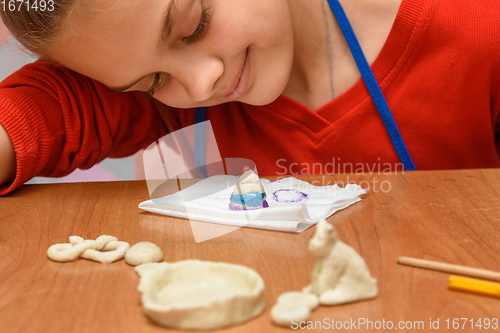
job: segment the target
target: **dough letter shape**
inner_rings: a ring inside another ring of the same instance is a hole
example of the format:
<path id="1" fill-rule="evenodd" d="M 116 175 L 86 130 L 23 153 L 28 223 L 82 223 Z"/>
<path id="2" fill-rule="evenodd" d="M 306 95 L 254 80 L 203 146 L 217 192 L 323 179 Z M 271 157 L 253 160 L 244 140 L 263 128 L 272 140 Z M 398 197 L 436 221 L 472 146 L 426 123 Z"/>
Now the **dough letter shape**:
<path id="1" fill-rule="evenodd" d="M 85 240 L 81 237 L 77 236 L 69 236 L 69 243 L 59 244 L 55 244 L 49 247 L 47 254 L 48 258 L 54 261 L 61 262 L 65 262 L 74 261 L 81 257 L 103 263 L 110 263 L 123 258 L 126 252 L 130 247 L 128 243 L 119 241 L 116 237 L 106 235 L 102 235 L 95 240 Z"/>

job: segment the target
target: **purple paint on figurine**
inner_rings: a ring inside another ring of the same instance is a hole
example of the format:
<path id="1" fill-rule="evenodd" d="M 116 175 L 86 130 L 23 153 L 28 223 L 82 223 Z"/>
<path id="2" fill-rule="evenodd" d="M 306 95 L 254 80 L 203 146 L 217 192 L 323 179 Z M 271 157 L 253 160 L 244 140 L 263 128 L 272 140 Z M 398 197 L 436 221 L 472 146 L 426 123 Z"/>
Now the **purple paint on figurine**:
<path id="1" fill-rule="evenodd" d="M 253 210 L 265 208 L 269 207 L 268 203 L 265 201 L 264 201 L 262 206 L 254 207 L 247 207 L 239 205 L 229 204 L 229 209 L 234 211 L 238 211 Z"/>
<path id="2" fill-rule="evenodd" d="M 280 189 L 282 190 L 278 190 L 273 193 L 273 198 L 276 202 L 287 203 L 297 203 L 306 200 L 308 197 L 308 195 L 302 192 L 292 189 Z"/>

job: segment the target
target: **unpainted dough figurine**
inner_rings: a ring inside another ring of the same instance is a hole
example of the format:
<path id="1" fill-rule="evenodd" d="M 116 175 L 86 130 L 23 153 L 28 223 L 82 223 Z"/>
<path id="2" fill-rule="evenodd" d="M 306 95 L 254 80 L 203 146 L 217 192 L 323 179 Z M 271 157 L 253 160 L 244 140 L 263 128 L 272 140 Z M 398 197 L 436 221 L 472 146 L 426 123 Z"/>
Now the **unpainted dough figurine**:
<path id="1" fill-rule="evenodd" d="M 312 283 L 303 289 L 304 292 L 315 294 L 319 297 L 320 304 L 325 305 L 335 305 L 367 299 L 375 298 L 378 292 L 376 279 L 372 277 L 366 264 L 363 258 L 350 246 L 338 239 L 337 234 L 333 226 L 324 219 L 318 222 L 316 231 L 309 243 L 309 250 L 316 256 L 316 260 L 312 275 Z"/>
<path id="2" fill-rule="evenodd" d="M 314 294 L 292 291 L 290 292 L 285 292 L 279 296 L 276 303 L 271 310 L 271 318 L 274 323 L 281 326 L 291 327 L 292 323 L 292 320 L 307 321 L 310 317 L 312 311 L 317 308 L 319 304 L 318 297 Z"/>

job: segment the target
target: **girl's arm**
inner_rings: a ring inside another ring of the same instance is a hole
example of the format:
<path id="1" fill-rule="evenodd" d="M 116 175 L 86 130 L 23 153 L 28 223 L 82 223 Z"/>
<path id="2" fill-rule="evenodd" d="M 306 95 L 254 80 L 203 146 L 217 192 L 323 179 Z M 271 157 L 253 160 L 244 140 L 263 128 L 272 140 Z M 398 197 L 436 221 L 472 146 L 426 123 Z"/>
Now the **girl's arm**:
<path id="1" fill-rule="evenodd" d="M 8 183 L 8 182 L 12 181 L 15 175 L 16 167 L 15 153 L 13 145 L 11 140 L 4 127 L 0 125 L 0 184 Z"/>
<path id="2" fill-rule="evenodd" d="M 15 177 L 12 181 L 12 170 L 0 172 L 0 195 L 6 194 L 35 176 L 62 177 L 78 168 L 87 169 L 107 157 L 122 157 L 131 155 L 167 133 L 155 110 L 154 100 L 148 100 L 141 92 L 117 93 L 111 91 L 101 84 L 67 69 L 39 60 L 32 64 L 27 65 L 0 83 L 0 122 L 10 138 L 15 152 L 15 160 L 7 158 L 6 165 L 11 166 L 15 163 Z M 12 153 L 8 139 L 4 138 L 0 143 L 0 160 Z"/>

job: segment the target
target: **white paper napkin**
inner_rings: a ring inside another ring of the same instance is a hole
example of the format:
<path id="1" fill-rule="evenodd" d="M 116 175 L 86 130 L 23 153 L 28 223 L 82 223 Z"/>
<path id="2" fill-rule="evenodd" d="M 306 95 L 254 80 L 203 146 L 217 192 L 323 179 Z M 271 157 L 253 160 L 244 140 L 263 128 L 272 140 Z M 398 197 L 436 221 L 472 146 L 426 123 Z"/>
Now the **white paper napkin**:
<path id="1" fill-rule="evenodd" d="M 154 213 L 197 221 L 208 222 L 237 227 L 246 227 L 293 232 L 301 232 L 321 220 L 330 216 L 335 212 L 361 200 L 359 196 L 366 192 L 358 185 L 348 184 L 343 188 L 336 185 L 326 186 L 315 186 L 292 177 L 273 182 L 264 179 L 260 179 L 267 195 L 268 208 L 243 211 L 233 211 L 228 208 L 230 196 L 239 177 L 219 175 L 207 178 L 189 187 L 174 194 L 155 199 L 145 201 L 139 204 L 139 208 Z"/>

